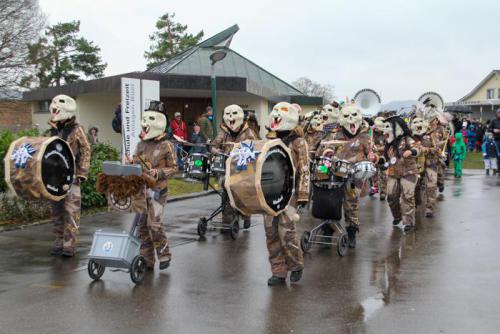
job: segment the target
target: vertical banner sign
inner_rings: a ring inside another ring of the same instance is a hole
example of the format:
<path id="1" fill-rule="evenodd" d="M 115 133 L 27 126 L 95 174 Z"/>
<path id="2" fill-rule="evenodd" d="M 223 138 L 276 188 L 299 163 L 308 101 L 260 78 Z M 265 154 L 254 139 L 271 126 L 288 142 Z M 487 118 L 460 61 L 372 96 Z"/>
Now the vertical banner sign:
<path id="1" fill-rule="evenodd" d="M 159 81 L 145 80 L 141 80 L 141 100 L 142 106 L 141 110 L 146 110 L 149 106 L 151 101 L 154 100 L 159 101 L 160 99 L 160 86 Z"/>
<path id="2" fill-rule="evenodd" d="M 136 146 L 140 140 L 139 136 L 141 131 L 141 110 L 141 84 L 140 79 L 125 78 L 121 78 L 121 98 L 122 120 L 122 157 L 128 156 L 132 157 L 135 151 Z"/>

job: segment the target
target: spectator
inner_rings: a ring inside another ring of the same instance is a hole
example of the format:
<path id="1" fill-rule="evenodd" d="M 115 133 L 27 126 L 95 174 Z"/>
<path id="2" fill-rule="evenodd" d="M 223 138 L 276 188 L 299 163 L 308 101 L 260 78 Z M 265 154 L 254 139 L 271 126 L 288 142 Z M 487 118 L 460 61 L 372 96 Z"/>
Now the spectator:
<path id="1" fill-rule="evenodd" d="M 96 144 L 97 145 L 99 141 L 98 138 L 98 128 L 95 126 L 90 125 L 89 128 L 87 135 L 87 138 L 89 143 L 91 147 L 92 150 Z"/>
<path id="2" fill-rule="evenodd" d="M 121 104 L 119 104 L 115 110 L 114 113 L 115 115 L 112 121 L 112 126 L 113 130 L 117 133 L 121 133 L 122 129 L 122 125 L 121 108 Z"/>
<path id="3" fill-rule="evenodd" d="M 174 118 L 170 124 L 171 133 L 174 140 L 180 139 L 182 141 L 187 141 L 188 137 L 186 123 L 182 120 L 180 112 L 175 112 Z M 184 165 L 182 157 L 183 145 L 178 142 L 175 143 L 177 158 L 177 163 L 179 170 L 182 170 Z"/>
<path id="4" fill-rule="evenodd" d="M 477 138 L 476 147 L 476 151 L 481 151 L 483 141 L 484 141 L 485 134 L 486 130 L 484 124 L 480 122 L 478 122 L 477 125 L 477 135 L 476 140 Z"/>
<path id="5" fill-rule="evenodd" d="M 490 169 L 493 171 L 493 175 L 497 174 L 498 164 L 497 166 L 498 158 L 498 150 L 492 133 L 488 132 L 485 137 L 484 142 L 482 146 L 483 158 L 486 175 L 489 175 Z"/>
<path id="6" fill-rule="evenodd" d="M 254 112 L 249 112 L 248 115 L 247 119 L 247 123 L 249 127 L 254 133 L 255 134 L 257 139 L 260 140 L 260 125 L 259 125 L 256 117 Z"/>
<path id="7" fill-rule="evenodd" d="M 205 111 L 201 116 L 198 121 L 198 123 L 200 127 L 200 132 L 202 139 L 204 143 L 209 143 L 214 138 L 213 127 L 212 128 L 213 112 L 212 107 L 208 106 Z"/>
<path id="8" fill-rule="evenodd" d="M 196 144 L 196 146 L 191 147 L 190 153 L 205 153 L 207 152 L 207 148 L 203 146 L 204 142 L 200 132 L 200 126 L 196 123 L 194 123 L 193 128 L 193 132 L 191 135 L 190 141 L 192 144 Z"/>
<path id="9" fill-rule="evenodd" d="M 496 119 L 492 120 L 488 129 L 488 131 L 493 133 L 495 144 L 496 142 L 497 151 L 500 156 L 500 108 L 496 110 Z"/>
<path id="10" fill-rule="evenodd" d="M 469 152 L 473 152 L 475 150 L 477 138 L 477 127 L 475 123 L 471 122 L 467 128 L 466 133 L 468 149 Z"/>

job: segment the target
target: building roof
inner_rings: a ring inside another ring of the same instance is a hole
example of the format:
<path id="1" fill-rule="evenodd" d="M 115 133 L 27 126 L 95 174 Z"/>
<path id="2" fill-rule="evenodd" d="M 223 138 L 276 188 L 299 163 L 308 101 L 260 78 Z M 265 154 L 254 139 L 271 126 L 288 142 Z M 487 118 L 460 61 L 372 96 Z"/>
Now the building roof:
<path id="1" fill-rule="evenodd" d="M 498 74 L 500 74 L 500 70 L 493 70 L 470 92 L 459 100 L 458 102 L 462 102 L 462 101 L 466 100 L 472 96 L 488 81 L 495 75 Z"/>
<path id="2" fill-rule="evenodd" d="M 211 75 L 211 63 L 209 59 L 210 55 L 214 50 L 223 48 L 227 52 L 226 56 L 219 64 L 215 65 L 216 77 L 239 77 L 247 79 L 247 90 L 251 93 L 265 97 L 278 96 L 304 95 L 301 91 L 267 71 L 235 51 L 227 47 L 233 36 L 239 29 L 236 24 L 219 33 L 152 68 L 147 71 L 165 74 L 190 75 Z"/>
<path id="3" fill-rule="evenodd" d="M 12 89 L 0 89 L 0 100 L 21 100 L 22 98 L 22 92 Z"/>

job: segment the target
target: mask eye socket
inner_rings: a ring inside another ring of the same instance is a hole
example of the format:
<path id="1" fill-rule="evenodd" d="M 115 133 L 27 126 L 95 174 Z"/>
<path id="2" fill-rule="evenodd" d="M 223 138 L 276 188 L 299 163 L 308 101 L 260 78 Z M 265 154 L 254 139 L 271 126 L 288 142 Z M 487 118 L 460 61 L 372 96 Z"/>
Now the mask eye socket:
<path id="1" fill-rule="evenodd" d="M 352 115 L 353 117 L 357 117 L 357 113 L 353 113 Z"/>
<path id="2" fill-rule="evenodd" d="M 154 121 L 155 119 L 155 117 L 151 116 L 149 116 L 149 120 Z"/>

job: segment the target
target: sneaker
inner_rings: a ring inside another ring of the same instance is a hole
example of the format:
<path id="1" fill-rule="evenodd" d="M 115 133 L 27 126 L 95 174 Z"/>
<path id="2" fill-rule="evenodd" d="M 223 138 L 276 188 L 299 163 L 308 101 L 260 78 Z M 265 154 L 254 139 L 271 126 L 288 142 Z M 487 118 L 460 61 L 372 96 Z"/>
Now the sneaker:
<path id="1" fill-rule="evenodd" d="M 377 192 L 378 194 L 378 188 L 376 187 L 371 187 L 369 191 L 369 195 L 370 197 L 376 194 Z"/>
<path id="2" fill-rule="evenodd" d="M 160 262 L 159 267 L 160 270 L 163 270 L 168 268 L 170 264 L 170 260 L 166 260 L 168 261 L 164 261 Z"/>
<path id="3" fill-rule="evenodd" d="M 403 232 L 410 232 L 414 230 L 415 230 L 415 226 L 413 225 L 405 225 L 403 230 L 405 231 Z"/>
<path id="4" fill-rule="evenodd" d="M 486 175 L 490 175 L 489 169 L 486 169 Z"/>
<path id="5" fill-rule="evenodd" d="M 386 195 L 385 194 L 381 194 L 380 197 L 380 201 L 385 201 L 386 199 Z"/>
<path id="6" fill-rule="evenodd" d="M 430 218 L 434 216 L 433 211 L 430 209 L 426 209 L 425 213 L 425 217 L 426 217 Z"/>
<path id="7" fill-rule="evenodd" d="M 293 271 L 291 272 L 290 277 L 290 282 L 294 283 L 298 282 L 302 278 L 303 270 L 301 269 L 302 270 Z"/>
<path id="8" fill-rule="evenodd" d="M 57 256 L 61 255 L 63 252 L 63 248 L 61 247 L 53 247 L 50 252 L 50 255 Z"/>
<path id="9" fill-rule="evenodd" d="M 273 276 L 269 278 L 267 284 L 269 286 L 273 286 L 286 284 L 286 279 L 283 277 L 281 277 Z"/>

